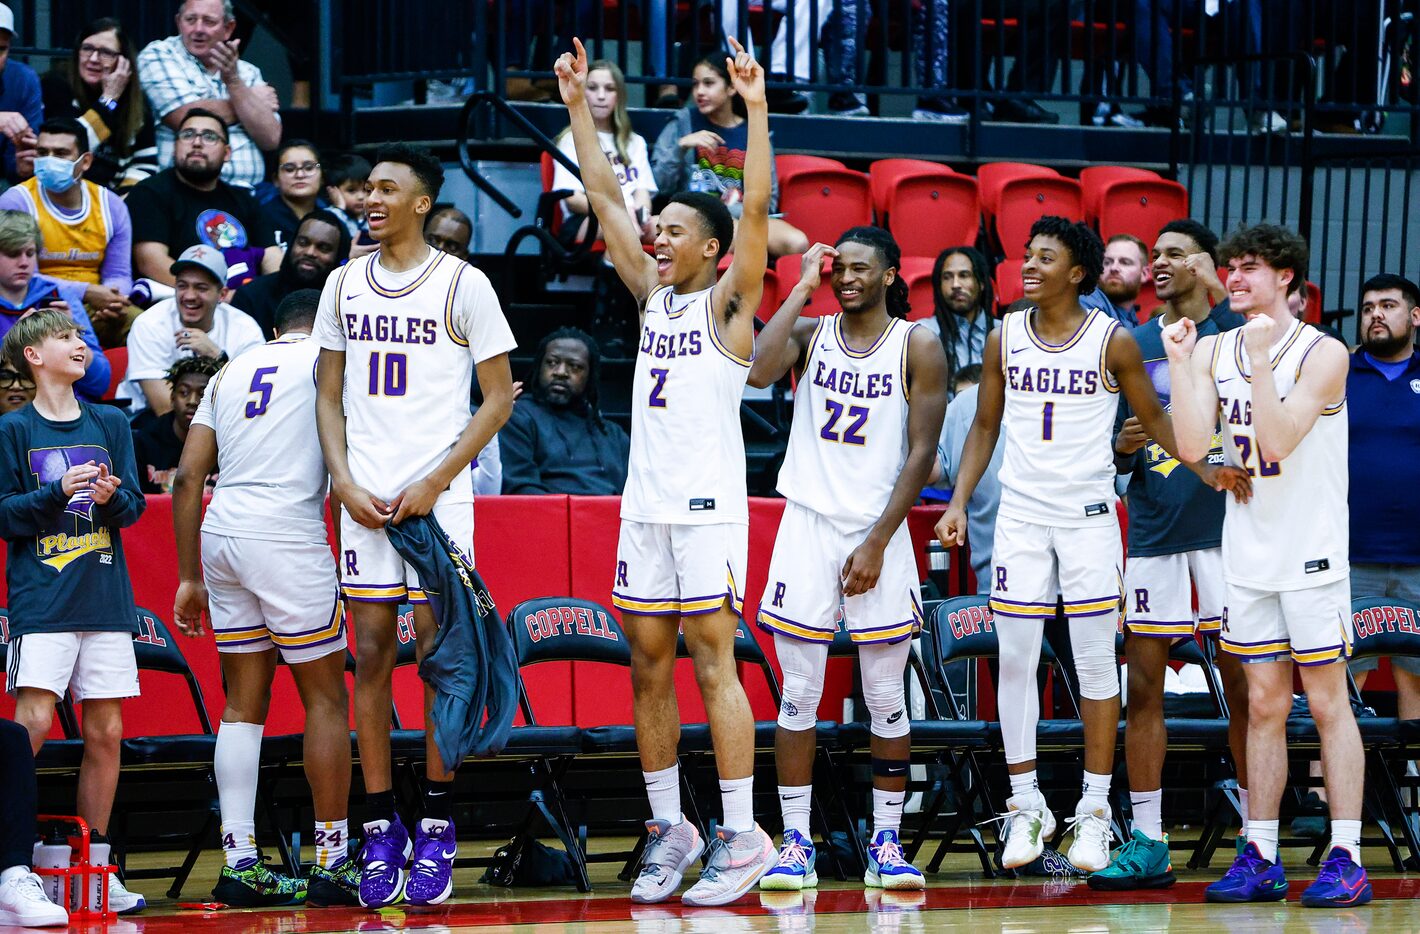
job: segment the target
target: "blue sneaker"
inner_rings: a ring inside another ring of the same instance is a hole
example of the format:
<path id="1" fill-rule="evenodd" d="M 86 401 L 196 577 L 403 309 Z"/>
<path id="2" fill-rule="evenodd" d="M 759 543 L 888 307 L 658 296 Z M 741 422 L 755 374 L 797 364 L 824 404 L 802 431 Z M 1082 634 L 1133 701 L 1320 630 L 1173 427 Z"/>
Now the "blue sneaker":
<path id="1" fill-rule="evenodd" d="M 413 848 L 408 832 L 396 814 L 392 823 L 384 821 L 374 821 L 364 825 L 365 840 L 358 858 L 361 873 L 359 891 L 360 904 L 367 908 L 379 908 L 398 903 L 404 896 L 407 867 Z"/>
<path id="2" fill-rule="evenodd" d="M 406 884 L 406 901 L 416 905 L 437 905 L 448 899 L 452 891 L 453 858 L 458 854 L 454 827 L 451 821 L 427 818 L 421 820 L 416 832 L 413 861 Z"/>
<path id="3" fill-rule="evenodd" d="M 1206 887 L 1205 895 L 1207 902 L 1224 902 L 1228 903 L 1281 901 L 1285 899 L 1288 889 L 1288 885 L 1282 865 L 1265 860 L 1254 843 L 1248 842 L 1221 880 Z"/>
<path id="4" fill-rule="evenodd" d="M 783 835 L 783 842 L 774 865 L 759 880 L 759 889 L 774 891 L 795 891 L 816 888 L 818 879 L 815 869 L 816 851 L 812 841 L 795 830 L 786 828 Z"/>
<path id="5" fill-rule="evenodd" d="M 922 873 L 908 862 L 903 855 L 897 832 L 893 830 L 880 830 L 868 846 L 868 867 L 863 881 L 868 887 L 892 890 L 919 890 L 925 888 L 925 879 Z"/>
<path id="6" fill-rule="evenodd" d="M 1333 847 L 1324 861 L 1317 879 L 1304 890 L 1300 900 L 1303 907 L 1352 907 L 1367 904 L 1372 898 L 1372 889 L 1365 869 L 1351 858 L 1349 851 L 1342 847 Z"/>

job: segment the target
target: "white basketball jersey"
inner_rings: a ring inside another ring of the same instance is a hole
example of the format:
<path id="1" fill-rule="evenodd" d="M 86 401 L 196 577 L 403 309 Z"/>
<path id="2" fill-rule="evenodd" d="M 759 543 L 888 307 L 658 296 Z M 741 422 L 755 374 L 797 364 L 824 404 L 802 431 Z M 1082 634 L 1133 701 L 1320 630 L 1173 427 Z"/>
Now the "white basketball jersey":
<path id="1" fill-rule="evenodd" d="M 327 279 L 321 299 L 314 336 L 322 348 L 345 352 L 345 406 L 348 461 L 355 482 L 387 501 L 434 470 L 446 457 L 471 418 L 471 389 L 476 363 L 513 349 L 516 345 L 493 289 L 482 271 L 432 248 L 425 263 L 399 274 L 380 267 L 377 252 L 351 261 Z M 448 502 L 472 501 L 470 471 L 465 467 L 442 496 Z"/>
<path id="2" fill-rule="evenodd" d="M 778 477 L 778 491 L 787 499 L 854 530 L 869 528 L 882 515 L 908 453 L 908 410 L 907 357 L 909 338 L 915 324 L 893 318 L 872 346 L 862 352 L 849 347 L 842 332 L 842 313 L 821 317 L 812 337 L 803 373 L 795 389 L 794 410 L 786 459 Z"/>
<path id="3" fill-rule="evenodd" d="M 646 523 L 684 524 L 747 523 L 746 461 L 739 409 L 751 362 L 734 354 L 719 337 L 711 304 L 712 289 L 678 296 L 670 287 L 660 286 L 648 296 L 634 373 L 629 468 L 621 505 L 621 518 Z"/>
<path id="4" fill-rule="evenodd" d="M 328 485 L 315 419 L 317 343 L 304 334 L 295 334 L 252 348 L 231 360 L 209 384 L 192 423 L 212 428 L 216 435 L 220 475 L 202 526 L 205 531 L 236 538 L 323 543 L 327 538 L 323 507 Z"/>
<path id="5" fill-rule="evenodd" d="M 1099 310 L 1091 310 L 1073 336 L 1057 346 L 1044 341 L 1033 328 L 1035 308 L 1008 314 L 1001 325 L 1001 354 L 1006 396 L 1002 423 L 1005 451 L 999 476 L 1001 487 L 999 515 L 1047 526 L 1082 527 L 1114 523 L 1115 473 L 1112 439 L 1119 387 L 1106 366 L 1106 350 L 1118 323 Z"/>
<path id="6" fill-rule="evenodd" d="M 1278 463 L 1261 460 L 1252 413 L 1251 368 L 1243 343 L 1242 327 L 1219 335 L 1213 347 L 1211 370 L 1219 396 L 1221 430 L 1225 463 L 1244 469 L 1253 479 L 1251 501 L 1241 505 L 1228 496 L 1222 542 L 1225 580 L 1238 585 L 1272 591 L 1304 589 L 1345 579 L 1349 577 L 1348 430 L 1344 398 L 1327 407 L 1288 457 Z M 1273 381 L 1282 400 L 1295 387 L 1306 355 L 1328 336 L 1311 326 L 1295 320 L 1271 350 Z"/>

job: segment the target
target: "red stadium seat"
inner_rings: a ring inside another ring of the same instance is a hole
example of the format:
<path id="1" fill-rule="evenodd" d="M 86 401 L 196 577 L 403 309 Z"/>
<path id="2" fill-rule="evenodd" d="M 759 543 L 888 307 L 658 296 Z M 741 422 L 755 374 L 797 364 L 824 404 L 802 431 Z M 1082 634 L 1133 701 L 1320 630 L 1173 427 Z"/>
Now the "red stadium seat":
<path id="1" fill-rule="evenodd" d="M 1082 169 L 1079 176 L 1083 195 L 1086 221 L 1097 225 L 1100 215 L 1099 201 L 1102 191 L 1108 184 L 1122 180 L 1145 180 L 1160 179 L 1158 173 L 1149 170 L 1132 167 L 1107 165 L 1105 166 L 1092 166 Z"/>
<path id="2" fill-rule="evenodd" d="M 1159 230 L 1170 221 L 1188 217 L 1188 194 L 1186 188 L 1178 182 L 1160 178 L 1156 179 L 1125 179 L 1108 183 L 1099 193 L 1099 220 L 1098 227 L 1101 237 L 1105 240 L 1122 233 L 1137 236 L 1151 247 L 1158 236 Z"/>
<path id="3" fill-rule="evenodd" d="M 999 243 L 1009 253 L 1024 248 L 1031 226 L 1043 215 L 1059 215 L 1075 222 L 1084 219 L 1080 184 L 1075 180 L 1059 176 L 1039 176 L 1013 179 L 1002 186 L 998 199 L 994 227 Z"/>
<path id="4" fill-rule="evenodd" d="M 996 316 L 1000 316 L 1008 305 L 1024 296 L 1021 280 L 1022 259 L 1004 259 L 997 265 L 994 273 L 993 288 L 996 305 Z"/>
<path id="5" fill-rule="evenodd" d="M 1307 293 L 1307 305 L 1303 315 L 1304 322 L 1309 324 L 1318 325 L 1322 323 L 1322 296 L 1319 287 L 1313 282 L 1307 281 L 1305 286 Z"/>
<path id="6" fill-rule="evenodd" d="M 899 273 L 908 286 L 910 311 L 907 316 L 908 321 L 914 321 L 932 317 L 935 306 L 934 284 L 932 274 L 935 264 L 935 256 L 910 256 L 903 256 Z"/>
<path id="7" fill-rule="evenodd" d="M 102 351 L 110 363 L 111 371 L 109 385 L 103 398 L 109 400 L 116 398 L 116 390 L 126 377 L 128 361 L 128 350 L 126 346 L 115 347 Z"/>
<path id="8" fill-rule="evenodd" d="M 1155 310 L 1161 306 L 1161 302 L 1157 297 L 1152 276 L 1152 269 L 1146 266 L 1145 275 L 1141 283 L 1141 289 L 1137 300 L 1139 309 L 1137 317 L 1140 324 L 1149 320 Z"/>
<path id="9" fill-rule="evenodd" d="M 775 165 L 778 182 L 782 193 L 786 181 L 803 172 L 824 169 L 846 169 L 844 163 L 835 159 L 812 155 L 789 154 L 791 155 L 775 155 Z"/>
<path id="10" fill-rule="evenodd" d="M 880 225 L 884 224 L 891 211 L 891 197 L 895 183 L 901 178 L 928 174 L 951 175 L 957 174 L 949 167 L 942 164 L 919 159 L 899 158 L 889 158 L 875 161 L 869 167 L 869 176 L 875 212 Z"/>
<path id="11" fill-rule="evenodd" d="M 786 221 L 804 232 L 810 243 L 818 241 L 832 243 L 849 227 L 872 224 L 872 207 L 868 179 L 864 173 L 842 168 L 818 168 L 798 172 L 787 180 L 780 179 L 779 210 L 784 213 Z"/>
<path id="12" fill-rule="evenodd" d="M 1001 190 L 1007 182 L 1020 178 L 1059 176 L 1057 171 L 1047 167 L 1033 164 L 1010 162 L 995 162 L 981 165 L 977 171 L 976 177 L 978 181 L 979 195 L 986 224 L 990 226 L 997 211 Z"/>
<path id="13" fill-rule="evenodd" d="M 895 180 L 890 197 L 892 208 L 887 225 L 904 254 L 934 257 L 948 247 L 975 244 L 980 228 L 980 210 L 977 181 L 969 176 L 934 172 L 900 176 Z"/>
<path id="14" fill-rule="evenodd" d="M 826 256 L 822 259 L 820 283 L 811 296 L 802 313 L 806 317 L 814 317 L 838 312 L 840 308 L 832 290 L 831 279 L 832 259 Z M 802 254 L 792 254 L 779 257 L 775 262 L 774 267 L 778 282 L 778 305 L 782 305 L 788 298 L 794 287 L 800 281 Z"/>

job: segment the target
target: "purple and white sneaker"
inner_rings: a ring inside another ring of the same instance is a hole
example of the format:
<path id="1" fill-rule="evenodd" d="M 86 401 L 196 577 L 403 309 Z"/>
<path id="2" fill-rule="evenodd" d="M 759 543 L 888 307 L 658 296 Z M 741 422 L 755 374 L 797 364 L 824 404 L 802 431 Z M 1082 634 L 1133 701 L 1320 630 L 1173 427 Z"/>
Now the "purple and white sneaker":
<path id="1" fill-rule="evenodd" d="M 458 854 L 454 827 L 451 821 L 427 818 L 422 820 L 416 830 L 413 861 L 408 878 L 405 894 L 408 903 L 416 905 L 437 905 L 448 899 L 452 892 L 453 859 Z"/>
<path id="2" fill-rule="evenodd" d="M 406 871 L 413 848 L 408 832 L 396 814 L 393 823 L 381 820 L 364 824 L 365 840 L 358 856 L 360 871 L 359 901 L 364 908 L 379 908 L 398 903 L 405 895 Z"/>

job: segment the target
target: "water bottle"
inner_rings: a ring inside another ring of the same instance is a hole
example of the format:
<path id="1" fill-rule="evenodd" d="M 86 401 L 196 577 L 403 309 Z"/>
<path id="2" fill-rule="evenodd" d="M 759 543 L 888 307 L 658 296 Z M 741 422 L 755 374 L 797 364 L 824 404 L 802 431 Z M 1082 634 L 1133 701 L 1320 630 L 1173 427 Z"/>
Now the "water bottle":
<path id="1" fill-rule="evenodd" d="M 94 912 L 101 910 L 102 906 L 103 888 L 102 884 L 105 877 L 102 873 L 94 872 L 87 879 L 89 903 L 87 909 Z M 110 860 L 111 846 L 106 842 L 102 843 L 94 842 L 91 837 L 89 848 L 89 859 L 91 868 L 108 865 Z M 75 910 L 79 907 L 76 903 Z"/>
<path id="2" fill-rule="evenodd" d="M 715 174 L 711 169 L 700 167 L 693 169 L 688 190 L 695 192 L 715 192 L 719 188 Z"/>
<path id="3" fill-rule="evenodd" d="M 35 844 L 32 856 L 32 863 L 35 868 L 56 869 L 66 869 L 70 866 L 71 849 L 63 833 L 57 825 L 52 825 L 49 836 Z M 63 906 L 64 875 L 41 875 L 42 886 L 48 899 L 56 905 Z"/>

